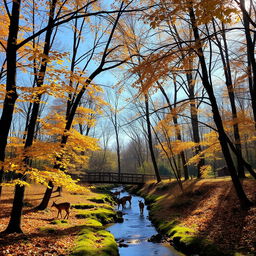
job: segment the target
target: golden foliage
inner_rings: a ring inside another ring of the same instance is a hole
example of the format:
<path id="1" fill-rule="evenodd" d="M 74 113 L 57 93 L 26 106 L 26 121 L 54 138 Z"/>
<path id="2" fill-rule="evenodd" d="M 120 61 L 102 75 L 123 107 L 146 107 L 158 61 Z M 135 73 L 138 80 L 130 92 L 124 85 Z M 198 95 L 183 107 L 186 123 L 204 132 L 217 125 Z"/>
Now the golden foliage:
<path id="1" fill-rule="evenodd" d="M 146 93 L 155 83 L 161 79 L 165 79 L 171 70 L 169 63 L 176 57 L 174 53 L 167 53 L 162 51 L 158 52 L 159 53 L 149 55 L 149 57 L 144 60 L 141 64 L 131 69 L 131 72 L 136 74 L 137 72 L 139 75 L 139 80 L 134 83 L 134 87 L 140 88 L 141 91 Z"/>
<path id="2" fill-rule="evenodd" d="M 9 22 L 9 17 L 4 12 L 4 8 L 2 5 L 0 8 L 0 25 L 1 23 L 0 30 L 0 40 L 1 44 L 3 44 L 6 48 L 7 44 L 8 32 L 9 24 L 10 20 Z M 4 50 L 2 46 L 0 46 L 0 52 L 4 52 Z"/>
<path id="3" fill-rule="evenodd" d="M 211 176 L 212 172 L 212 166 L 210 165 L 203 165 L 202 167 L 201 165 L 200 172 L 201 174 L 202 172 L 202 178 L 209 178 Z"/>
<path id="4" fill-rule="evenodd" d="M 164 142 L 160 143 L 163 145 L 159 145 L 155 146 L 160 150 L 160 153 L 162 157 L 166 157 L 166 152 L 168 155 L 168 157 L 172 157 L 179 154 L 183 151 L 190 149 L 196 146 L 196 143 L 195 143 L 191 141 L 187 141 L 189 142 L 177 140 L 175 141 L 168 142 Z M 164 147 L 164 151 L 163 149 Z"/>
<path id="5" fill-rule="evenodd" d="M 235 6 L 231 0 L 196 0 L 192 1 L 188 0 L 174 0 L 168 1 L 164 0 L 158 5 L 159 7 L 145 16 L 150 22 L 151 27 L 154 28 L 158 27 L 163 21 L 167 21 L 170 17 L 174 23 L 181 17 L 185 17 L 189 12 L 191 8 L 193 8 L 196 16 L 197 25 L 206 24 L 210 22 L 214 17 L 225 23 L 233 23 L 238 22 L 237 16 L 238 12 L 238 8 Z"/>

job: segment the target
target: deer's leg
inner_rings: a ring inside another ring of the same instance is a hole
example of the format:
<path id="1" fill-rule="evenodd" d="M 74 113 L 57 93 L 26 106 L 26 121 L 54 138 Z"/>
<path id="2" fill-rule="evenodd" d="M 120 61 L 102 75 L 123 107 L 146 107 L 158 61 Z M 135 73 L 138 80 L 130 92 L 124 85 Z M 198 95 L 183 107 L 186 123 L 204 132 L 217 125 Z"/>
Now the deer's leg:
<path id="1" fill-rule="evenodd" d="M 65 220 L 66 216 L 68 220 L 69 214 L 69 210 L 67 208 L 66 213 L 66 214 L 64 218 Z"/>

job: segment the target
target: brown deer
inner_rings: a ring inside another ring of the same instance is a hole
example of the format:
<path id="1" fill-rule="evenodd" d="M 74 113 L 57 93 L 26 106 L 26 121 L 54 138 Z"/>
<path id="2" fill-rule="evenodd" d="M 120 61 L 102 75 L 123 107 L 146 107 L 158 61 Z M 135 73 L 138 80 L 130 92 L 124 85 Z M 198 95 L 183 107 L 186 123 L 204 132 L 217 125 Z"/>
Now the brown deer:
<path id="1" fill-rule="evenodd" d="M 127 201 L 122 198 L 119 199 L 118 197 L 116 200 L 118 207 L 119 210 L 119 206 L 122 205 L 122 208 L 124 208 L 126 203 L 126 202 Z"/>
<path id="2" fill-rule="evenodd" d="M 128 196 L 124 196 L 123 199 L 125 200 L 125 204 L 127 200 L 131 206 L 131 202 L 132 196 L 130 195 Z"/>
<path id="3" fill-rule="evenodd" d="M 64 210 L 66 211 L 66 216 L 65 214 L 64 220 L 67 216 L 67 220 L 69 216 L 70 203 L 68 202 L 56 204 L 56 202 L 53 202 L 52 206 L 50 207 L 55 207 L 58 211 L 57 219 L 60 213 L 61 219 L 62 217 L 61 211 Z"/>
<path id="4" fill-rule="evenodd" d="M 132 197 L 130 194 L 129 196 L 125 196 L 119 199 L 117 199 L 118 208 L 119 210 L 119 207 L 122 203 L 122 208 L 124 208 L 126 204 L 126 203 L 128 200 L 130 205 L 131 205 L 131 201 Z"/>
<path id="5" fill-rule="evenodd" d="M 140 214 L 143 215 L 144 206 L 144 202 L 143 204 L 142 200 L 137 201 L 139 202 Z"/>

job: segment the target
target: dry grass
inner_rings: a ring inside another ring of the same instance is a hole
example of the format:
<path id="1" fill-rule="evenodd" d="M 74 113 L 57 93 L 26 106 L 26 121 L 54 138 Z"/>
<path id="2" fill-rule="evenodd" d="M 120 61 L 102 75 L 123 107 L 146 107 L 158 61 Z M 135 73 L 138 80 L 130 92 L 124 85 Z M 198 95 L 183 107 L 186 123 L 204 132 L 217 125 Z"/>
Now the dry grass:
<path id="1" fill-rule="evenodd" d="M 48 209 L 43 211 L 31 211 L 32 208 L 40 203 L 44 193 L 45 187 L 38 185 L 32 185 L 26 189 L 24 213 L 23 212 L 22 225 L 23 234 L 14 234 L 6 236 L 0 236 L 0 256 L 7 255 L 68 255 L 74 243 L 77 233 L 81 228 L 76 225 L 83 225 L 84 220 L 75 218 L 75 209 L 71 209 L 70 216 L 67 223 L 57 225 L 49 224 L 57 217 L 57 209 L 50 207 L 53 201 L 57 201 L 57 203 L 64 202 L 69 202 L 72 204 L 81 204 L 92 203 L 87 200 L 95 195 L 91 192 L 84 194 L 76 195 L 63 191 L 61 196 L 55 192 L 50 201 Z M 0 215 L 0 232 L 5 230 L 8 224 L 10 215 L 13 197 L 13 189 L 4 187 L 3 190 L 2 196 L 0 204 L 1 208 Z"/>

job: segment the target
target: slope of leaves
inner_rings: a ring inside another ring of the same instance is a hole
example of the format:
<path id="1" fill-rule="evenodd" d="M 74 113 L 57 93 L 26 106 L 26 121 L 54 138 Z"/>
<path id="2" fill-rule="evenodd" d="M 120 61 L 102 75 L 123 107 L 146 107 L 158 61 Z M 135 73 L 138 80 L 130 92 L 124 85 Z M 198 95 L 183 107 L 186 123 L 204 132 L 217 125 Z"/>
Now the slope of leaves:
<path id="1" fill-rule="evenodd" d="M 215 179 L 193 180 L 184 182 L 184 194 L 180 193 L 178 186 L 175 182 L 166 181 L 156 184 L 151 182 L 145 185 L 138 193 L 147 198 L 155 198 L 151 203 L 151 217 L 159 229 L 163 229 L 165 233 L 172 233 L 172 229 L 178 224 L 181 227 L 193 229 L 193 236 L 197 237 L 201 237 L 216 244 L 223 252 L 226 251 L 233 255 L 233 252 L 239 252 L 246 255 L 256 255 L 256 249 L 255 237 L 256 229 L 256 208 L 255 206 L 247 210 L 241 210 L 231 182 L 229 178 L 219 178 Z M 248 197 L 255 202 L 256 201 L 255 188 L 255 181 L 251 180 L 245 180 L 243 184 Z"/>

